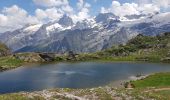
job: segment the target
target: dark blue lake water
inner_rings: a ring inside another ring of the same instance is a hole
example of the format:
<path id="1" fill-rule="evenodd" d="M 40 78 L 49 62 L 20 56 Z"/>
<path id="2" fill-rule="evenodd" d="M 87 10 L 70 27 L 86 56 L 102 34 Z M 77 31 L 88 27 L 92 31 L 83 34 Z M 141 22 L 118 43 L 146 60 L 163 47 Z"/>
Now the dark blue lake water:
<path id="1" fill-rule="evenodd" d="M 47 89 L 56 88 L 88 88 L 102 86 L 106 85 L 112 82 L 112 83 L 116 82 L 120 80 L 125 80 L 132 76 L 136 76 L 138 74 L 149 74 L 157 72 L 170 72 L 170 65 L 168 64 L 162 64 L 142 63 L 109 63 L 89 62 L 84 62 L 80 63 L 68 63 L 48 64 L 43 64 L 27 66 L 0 73 L 0 93 L 7 93 L 23 91 L 30 91 Z"/>

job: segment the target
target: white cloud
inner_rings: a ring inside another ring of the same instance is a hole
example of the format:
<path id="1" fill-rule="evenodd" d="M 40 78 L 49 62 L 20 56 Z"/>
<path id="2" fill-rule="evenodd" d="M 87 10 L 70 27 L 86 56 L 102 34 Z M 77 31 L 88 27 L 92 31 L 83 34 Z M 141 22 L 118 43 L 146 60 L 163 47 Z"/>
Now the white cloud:
<path id="1" fill-rule="evenodd" d="M 84 0 L 79 0 L 77 3 L 78 13 L 77 14 L 73 14 L 71 17 L 72 17 L 74 22 L 81 21 L 83 20 L 91 17 L 90 14 L 89 15 L 91 5 L 89 3 L 82 1 Z"/>
<path id="2" fill-rule="evenodd" d="M 77 6 L 79 10 L 83 8 L 84 4 L 84 1 L 83 0 L 79 0 L 77 3 Z"/>
<path id="3" fill-rule="evenodd" d="M 2 14 L 0 14 L 0 23 L 3 24 L 1 23 L 6 23 L 8 19 L 7 16 L 6 16 Z"/>
<path id="4" fill-rule="evenodd" d="M 18 29 L 16 28 L 20 28 L 27 24 L 32 24 L 39 23 L 39 20 L 38 22 L 37 18 L 34 17 L 29 15 L 28 14 L 24 9 L 17 7 L 19 6 L 13 5 L 12 7 L 6 8 L 3 9 L 0 14 L 0 32 L 3 32 Z"/>
<path id="5" fill-rule="evenodd" d="M 60 18 L 65 14 L 69 15 L 73 14 L 73 8 L 69 7 L 71 6 L 65 6 L 67 7 L 55 8 L 57 7 L 48 8 L 44 10 L 40 9 L 36 9 L 35 14 L 35 15 L 37 18 L 38 19 L 42 22 L 45 22 L 43 23 L 50 21 L 58 20 Z"/>
<path id="6" fill-rule="evenodd" d="M 136 2 L 137 1 L 137 3 L 142 4 L 151 4 L 151 3 L 156 5 L 159 6 L 166 7 L 170 4 L 170 0 L 134 0 Z"/>
<path id="7" fill-rule="evenodd" d="M 169 8 L 170 8 L 170 0 L 135 0 L 133 1 L 139 4 L 139 5 L 150 4 L 154 5 L 165 10 Z"/>
<path id="8" fill-rule="evenodd" d="M 110 11 L 104 7 L 101 7 L 101 11 L 99 12 L 104 13 L 108 13 Z"/>
<path id="9" fill-rule="evenodd" d="M 33 0 L 35 4 L 46 7 L 48 7 L 44 10 L 40 9 L 36 9 L 35 14 L 38 19 L 43 22 L 52 21 L 57 20 L 64 14 L 70 15 L 74 13 L 74 10 L 73 9 L 69 4 L 68 0 Z"/>
<path id="10" fill-rule="evenodd" d="M 68 5 L 64 6 L 63 5 L 61 9 L 64 11 L 64 12 L 70 14 L 74 12 L 72 11 L 74 11 L 72 7 Z"/>
<path id="11" fill-rule="evenodd" d="M 10 7 L 6 7 L 1 10 L 0 11 L 0 32 L 10 31 L 15 29 L 20 28 L 27 24 L 46 23 L 49 21 L 52 21 L 57 20 L 65 14 L 70 15 L 68 16 L 72 17 L 74 22 L 81 21 L 85 19 L 89 19 L 91 17 L 90 15 L 90 11 L 91 5 L 83 0 L 77 0 L 77 7 L 78 8 L 74 9 L 69 5 L 69 0 L 33 0 L 33 1 L 36 5 L 43 6 L 43 9 L 41 9 L 37 8 L 35 11 L 35 15 L 29 15 L 27 11 L 21 8 L 16 5 L 14 5 Z M 121 4 L 118 0 L 116 1 L 112 1 L 112 4 L 111 2 L 110 7 L 101 7 L 101 12 L 104 13 L 111 12 L 115 14 L 115 15 L 122 16 L 136 14 L 142 14 L 140 13 L 146 14 L 151 13 L 158 12 L 163 9 L 164 10 L 170 8 L 170 0 L 161 0 L 132 0 L 135 2 L 133 3 L 125 3 Z M 94 0 L 94 2 L 97 2 L 97 0 Z"/>
<path id="12" fill-rule="evenodd" d="M 149 4 L 153 1 L 151 0 L 134 0 L 135 3 L 137 3 L 142 6 L 142 5 L 147 4 Z"/>
<path id="13" fill-rule="evenodd" d="M 41 9 L 36 9 L 35 13 L 37 18 L 40 20 L 45 20 L 43 19 L 47 18 L 47 15 L 45 11 Z"/>
<path id="14" fill-rule="evenodd" d="M 152 0 L 153 4 L 157 5 L 157 6 L 165 8 L 169 8 L 170 6 L 170 0 L 160 0 L 162 1 L 158 0 Z"/>
<path id="15" fill-rule="evenodd" d="M 52 20 L 56 20 L 60 18 L 64 13 L 61 9 L 51 8 L 47 9 L 45 11 L 48 16 L 49 19 Z"/>
<path id="16" fill-rule="evenodd" d="M 111 12 L 118 16 L 122 16 L 129 15 L 137 14 L 138 15 L 142 13 L 144 14 L 148 14 L 158 12 L 160 11 L 160 9 L 157 5 L 151 4 L 147 1 L 149 0 L 145 0 L 145 2 L 146 4 L 129 3 L 125 3 L 121 4 L 120 2 L 116 1 L 112 1 L 112 3 L 110 7 L 108 8 L 106 8 L 102 7 L 101 9 L 101 13 Z"/>
<path id="17" fill-rule="evenodd" d="M 160 10 L 161 9 L 157 6 L 152 4 L 144 4 L 143 6 L 138 8 L 139 11 L 144 14 L 148 14 L 156 12 L 159 12 Z"/>
<path id="18" fill-rule="evenodd" d="M 139 11 L 137 10 L 138 4 L 132 3 L 127 3 L 121 4 L 117 1 L 113 1 L 110 7 L 111 8 L 106 8 L 102 7 L 101 10 L 102 14 L 104 12 L 111 12 L 118 16 L 122 16 L 135 14 L 139 14 Z"/>
<path id="19" fill-rule="evenodd" d="M 0 33 L 3 32 L 8 31 L 12 31 L 16 29 L 21 28 L 26 25 L 29 24 L 46 23 L 49 21 L 59 20 L 63 15 L 64 14 L 66 14 L 73 18 L 74 23 L 75 22 L 83 20 L 90 17 L 89 12 L 89 8 L 90 10 L 91 5 L 87 3 L 82 0 L 80 0 L 77 2 L 77 6 L 79 9 L 75 10 L 78 12 L 74 12 L 74 10 L 69 4 L 68 0 L 33 0 L 36 4 L 41 6 L 48 7 L 45 9 L 41 9 L 37 8 L 35 11 L 35 15 L 29 15 L 27 11 L 21 8 L 16 5 L 10 6 L 12 7 L 7 7 L 3 8 L 0 12 Z"/>
<path id="20" fill-rule="evenodd" d="M 46 7 L 50 7 L 59 6 L 68 5 L 69 1 L 68 3 L 68 0 L 33 0 L 34 3 L 38 5 Z"/>

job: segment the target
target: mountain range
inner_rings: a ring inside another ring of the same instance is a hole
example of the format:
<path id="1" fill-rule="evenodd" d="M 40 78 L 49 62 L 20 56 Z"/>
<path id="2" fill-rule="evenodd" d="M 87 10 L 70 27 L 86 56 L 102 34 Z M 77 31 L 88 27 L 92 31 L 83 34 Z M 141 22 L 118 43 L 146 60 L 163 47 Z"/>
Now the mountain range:
<path id="1" fill-rule="evenodd" d="M 0 34 L 0 41 L 4 43 L 10 48 L 11 48 L 13 52 L 51 52 L 64 53 L 69 51 L 73 51 L 77 53 L 84 52 L 94 52 L 106 49 L 112 47 L 113 45 L 126 44 L 128 40 L 129 40 L 135 37 L 139 34 L 147 35 L 150 36 L 154 36 L 158 34 L 166 32 L 170 32 L 170 13 L 159 13 L 144 15 L 133 15 L 121 17 L 115 15 L 111 13 L 101 13 L 96 16 L 92 18 L 79 21 L 75 23 L 72 18 L 67 15 L 64 15 L 59 19 L 55 21 L 44 24 L 27 25 L 20 29 L 15 30 L 10 32 L 10 31 L 3 33 Z"/>

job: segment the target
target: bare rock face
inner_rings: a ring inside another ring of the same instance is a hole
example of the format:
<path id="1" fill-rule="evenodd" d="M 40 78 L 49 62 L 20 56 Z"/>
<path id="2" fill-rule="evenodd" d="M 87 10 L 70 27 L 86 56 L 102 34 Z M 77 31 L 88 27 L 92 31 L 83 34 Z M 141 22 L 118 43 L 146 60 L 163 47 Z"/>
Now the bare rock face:
<path id="1" fill-rule="evenodd" d="M 28 53 L 22 54 L 24 53 L 20 53 L 12 55 L 17 59 L 21 60 L 25 62 L 44 62 L 44 60 L 38 55 L 40 54 L 34 53 Z"/>
<path id="2" fill-rule="evenodd" d="M 25 62 L 49 62 L 54 61 L 55 57 L 55 54 L 43 53 L 20 53 L 12 55 L 17 59 L 21 60 Z"/>
<path id="3" fill-rule="evenodd" d="M 72 26 L 73 25 L 73 21 L 72 20 L 69 16 L 65 15 L 62 15 L 64 16 L 60 19 L 58 23 L 61 25 L 65 27 Z"/>
<path id="4" fill-rule="evenodd" d="M 69 16 L 65 15 L 58 20 L 41 25 L 37 24 L 38 25 L 30 25 L 26 27 L 10 32 L 1 33 L 0 36 L 0 41 L 1 41 L 11 48 L 12 52 L 51 52 L 64 53 L 69 51 L 73 51 L 77 53 L 88 52 L 94 52 L 103 50 L 111 47 L 114 45 L 125 44 L 131 39 L 135 37 L 139 34 L 141 34 L 151 36 L 155 36 L 161 33 L 168 32 L 170 31 L 170 21 L 169 19 L 170 13 L 164 14 L 165 13 L 150 15 L 141 15 L 125 16 L 129 20 L 123 19 L 111 13 L 101 13 L 95 17 L 78 22 L 73 22 L 73 19 Z M 158 45 L 159 48 L 161 48 L 165 46 L 165 45 Z M 144 45 L 149 48 L 153 46 L 151 45 Z M 144 17 L 145 18 L 140 18 L 140 17 Z M 168 47 L 170 44 L 167 45 Z M 168 36 L 168 34 L 165 35 Z M 125 55 L 127 54 L 122 54 Z"/>

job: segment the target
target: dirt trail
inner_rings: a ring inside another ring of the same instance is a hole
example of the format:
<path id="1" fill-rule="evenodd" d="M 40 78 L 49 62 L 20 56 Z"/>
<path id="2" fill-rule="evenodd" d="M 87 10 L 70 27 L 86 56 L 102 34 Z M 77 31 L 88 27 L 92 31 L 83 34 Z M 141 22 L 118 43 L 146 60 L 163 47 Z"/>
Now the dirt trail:
<path id="1" fill-rule="evenodd" d="M 161 88 L 159 89 L 154 89 L 154 91 L 161 91 L 166 90 L 170 90 L 170 88 Z"/>
<path id="2" fill-rule="evenodd" d="M 145 92 L 158 91 L 170 90 L 170 88 L 160 88 L 158 89 L 153 89 L 145 91 Z"/>

